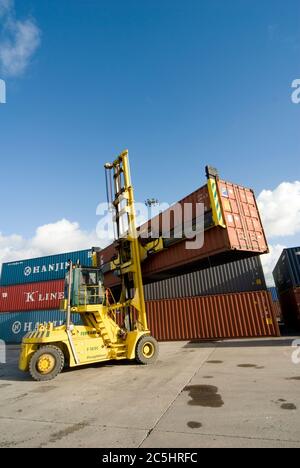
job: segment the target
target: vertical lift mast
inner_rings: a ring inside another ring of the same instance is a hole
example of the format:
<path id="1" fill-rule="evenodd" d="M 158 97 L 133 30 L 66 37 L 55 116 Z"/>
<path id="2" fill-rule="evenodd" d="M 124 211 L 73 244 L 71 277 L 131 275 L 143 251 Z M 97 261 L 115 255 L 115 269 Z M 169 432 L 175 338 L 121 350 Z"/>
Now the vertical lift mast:
<path id="1" fill-rule="evenodd" d="M 148 331 L 147 319 L 145 306 L 141 266 L 141 252 L 136 223 L 136 218 L 133 189 L 128 158 L 128 151 L 126 150 L 112 163 L 108 163 L 105 165 L 107 180 L 108 201 L 113 207 L 115 211 L 114 221 L 116 225 L 117 235 L 117 240 L 116 245 L 119 256 L 119 263 L 118 267 L 121 280 L 121 290 L 120 303 L 124 304 L 125 310 L 126 323 L 129 329 L 132 329 L 133 324 L 132 307 L 137 310 L 137 318 L 136 327 L 142 331 Z M 131 285 L 133 285 L 134 294 L 133 298 L 131 298 Z M 112 194 L 112 184 L 114 189 L 114 194 Z M 111 184 L 111 175 L 113 180 Z"/>

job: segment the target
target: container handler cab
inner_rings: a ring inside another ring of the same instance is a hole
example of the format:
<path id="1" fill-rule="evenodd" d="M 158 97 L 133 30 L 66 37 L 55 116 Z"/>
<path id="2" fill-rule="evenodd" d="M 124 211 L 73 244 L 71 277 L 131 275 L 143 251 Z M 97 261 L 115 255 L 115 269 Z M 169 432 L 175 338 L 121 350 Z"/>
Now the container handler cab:
<path id="1" fill-rule="evenodd" d="M 66 313 L 66 321 L 64 325 L 56 327 L 53 323 L 39 325 L 35 331 L 29 333 L 23 338 L 19 366 L 22 371 L 29 371 L 34 380 L 41 381 L 53 380 L 65 367 L 73 367 L 112 360 L 130 359 L 142 364 L 154 363 L 158 355 L 158 343 L 150 334 L 147 323 L 141 268 L 141 261 L 146 257 L 148 252 L 158 251 L 162 247 L 159 240 L 142 245 L 137 235 L 133 189 L 130 174 L 128 151 L 124 151 L 113 163 L 105 164 L 108 198 L 115 212 L 114 220 L 116 229 L 116 244 L 118 255 L 115 263 L 116 269 L 121 279 L 121 293 L 118 301 L 111 300 L 112 296 L 104 287 L 102 271 L 96 265 L 96 248 L 93 254 L 93 267 L 86 267 L 70 262 L 66 278 L 66 290 L 62 308 Z M 79 313 L 83 324 L 75 326 L 72 322 L 72 313 Z M 117 313 L 124 323 L 117 319 Z"/>

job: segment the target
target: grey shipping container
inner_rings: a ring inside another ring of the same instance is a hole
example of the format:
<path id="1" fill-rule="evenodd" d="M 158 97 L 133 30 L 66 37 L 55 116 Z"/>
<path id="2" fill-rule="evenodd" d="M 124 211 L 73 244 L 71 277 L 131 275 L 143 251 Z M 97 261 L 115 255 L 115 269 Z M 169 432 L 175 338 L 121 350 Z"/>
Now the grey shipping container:
<path id="1" fill-rule="evenodd" d="M 81 251 L 72 252 L 44 257 L 30 259 L 11 262 L 3 264 L 1 273 L 0 286 L 5 286 L 38 282 L 47 281 L 53 281 L 65 278 L 68 259 L 76 262 L 79 260 L 82 265 L 89 266 L 92 264 L 92 250 L 83 250 Z"/>
<path id="2" fill-rule="evenodd" d="M 38 324 L 52 322 L 57 326 L 62 325 L 66 319 L 66 315 L 64 312 L 57 310 L 48 310 L 44 311 L 36 311 L 5 313 L 0 313 L 0 339 L 7 343 L 20 343 L 25 334 L 31 331 L 34 331 Z M 72 314 L 72 322 L 75 324 L 82 324 L 80 314 Z"/>
<path id="3" fill-rule="evenodd" d="M 226 264 L 213 267 L 183 275 L 174 277 L 150 284 L 144 286 L 145 300 L 171 299 L 187 297 L 213 295 L 253 291 L 261 291 L 267 289 L 263 270 L 260 257 L 251 257 L 253 258 L 244 259 Z"/>
<path id="4" fill-rule="evenodd" d="M 282 292 L 292 288 L 300 287 L 300 247 L 296 247 L 294 248 L 290 248 L 284 249 L 273 271 L 273 275 L 276 286 L 279 292 Z"/>

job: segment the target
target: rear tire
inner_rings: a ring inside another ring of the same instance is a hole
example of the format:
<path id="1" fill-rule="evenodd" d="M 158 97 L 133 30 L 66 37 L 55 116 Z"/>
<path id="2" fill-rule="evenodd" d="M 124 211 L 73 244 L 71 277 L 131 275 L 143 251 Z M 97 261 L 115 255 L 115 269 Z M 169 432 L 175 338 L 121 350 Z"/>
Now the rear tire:
<path id="1" fill-rule="evenodd" d="M 48 381 L 54 379 L 63 369 L 65 360 L 64 355 L 60 348 L 50 345 L 42 347 L 35 352 L 32 357 L 30 361 L 29 368 L 30 373 L 33 379 L 37 381 Z"/>
<path id="2" fill-rule="evenodd" d="M 138 341 L 136 347 L 136 361 L 141 364 L 146 365 L 153 364 L 157 359 L 159 351 L 159 346 L 157 341 L 151 336 L 143 335 Z"/>

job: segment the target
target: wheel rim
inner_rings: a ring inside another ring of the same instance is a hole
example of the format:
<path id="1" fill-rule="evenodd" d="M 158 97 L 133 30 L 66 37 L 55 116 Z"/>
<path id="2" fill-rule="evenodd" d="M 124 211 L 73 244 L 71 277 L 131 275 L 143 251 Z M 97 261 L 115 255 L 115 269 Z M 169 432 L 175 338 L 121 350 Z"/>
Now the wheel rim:
<path id="1" fill-rule="evenodd" d="M 150 342 L 146 342 L 143 346 L 143 352 L 142 350 L 144 357 L 145 357 L 149 359 L 150 358 L 154 355 L 155 349 L 154 345 Z"/>
<path id="2" fill-rule="evenodd" d="M 39 371 L 42 375 L 49 374 L 54 369 L 55 365 L 56 362 L 54 357 L 50 354 L 43 354 L 43 356 L 42 354 L 38 360 L 37 365 L 38 372 Z"/>

